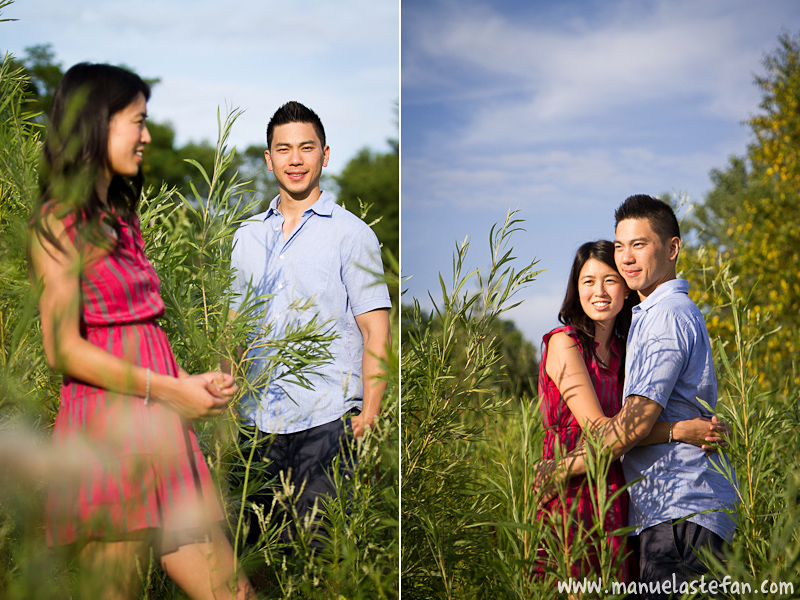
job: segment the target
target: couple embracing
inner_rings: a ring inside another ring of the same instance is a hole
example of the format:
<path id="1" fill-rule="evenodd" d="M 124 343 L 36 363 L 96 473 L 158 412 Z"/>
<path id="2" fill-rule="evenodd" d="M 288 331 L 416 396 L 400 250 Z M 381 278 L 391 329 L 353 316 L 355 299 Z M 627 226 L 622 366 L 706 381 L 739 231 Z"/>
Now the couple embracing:
<path id="1" fill-rule="evenodd" d="M 704 404 L 714 409 L 718 395 L 711 347 L 703 316 L 688 294 L 688 283 L 676 277 L 676 265 L 681 243 L 679 225 L 671 206 L 650 196 L 638 195 L 627 198 L 615 213 L 616 229 L 615 242 L 601 241 L 584 244 L 577 252 L 559 318 L 563 325 L 544 336 L 539 382 L 541 408 L 546 430 L 543 458 L 533 486 L 543 494 L 542 509 L 549 513 L 567 515 L 575 504 L 575 518 L 590 528 L 597 519 L 592 497 L 596 492 L 586 483 L 587 447 L 579 442 L 584 433 L 593 432 L 614 459 L 607 476 L 608 498 L 627 482 L 635 482 L 614 500 L 603 521 L 606 534 L 627 526 L 635 527 L 631 537 L 611 536 L 612 550 L 619 559 L 618 581 L 640 580 L 644 598 L 667 598 L 684 584 L 709 572 L 700 559 L 704 548 L 721 559 L 724 544 L 730 543 L 736 525 L 726 509 L 733 509 L 737 495 L 733 485 L 714 467 L 728 459 L 716 450 L 728 428 L 707 411 Z M 599 575 L 599 557 L 591 554 L 583 564 L 573 566 L 573 576 Z M 540 562 L 548 564 L 545 551 L 540 552 Z M 566 491 L 557 496 L 556 487 Z"/>

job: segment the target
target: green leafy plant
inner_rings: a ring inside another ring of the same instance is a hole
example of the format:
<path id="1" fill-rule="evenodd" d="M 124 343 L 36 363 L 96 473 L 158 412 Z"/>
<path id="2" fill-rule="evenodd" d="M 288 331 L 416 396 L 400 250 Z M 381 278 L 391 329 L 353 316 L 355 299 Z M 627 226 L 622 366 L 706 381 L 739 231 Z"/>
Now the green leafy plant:
<path id="1" fill-rule="evenodd" d="M 427 318 L 416 301 L 410 315 L 402 352 L 402 439 L 403 553 L 402 592 L 406 598 L 464 598 L 464 589 L 473 589 L 475 597 L 504 590 L 503 581 L 492 575 L 495 538 L 490 522 L 492 510 L 491 485 L 481 472 L 480 441 L 484 438 L 486 423 L 500 416 L 508 401 L 492 394 L 492 383 L 501 368 L 496 340 L 487 336 L 493 321 L 512 306 L 515 293 L 535 279 L 534 261 L 516 270 L 509 239 L 521 224 L 511 212 L 503 224 L 490 232 L 491 264 L 485 273 L 478 269 L 463 274 L 470 242 L 462 242 L 454 252 L 452 285 L 448 288 L 440 275 L 442 300 L 434 303 L 434 317 Z M 457 348 L 463 359 L 456 368 L 452 360 Z"/>

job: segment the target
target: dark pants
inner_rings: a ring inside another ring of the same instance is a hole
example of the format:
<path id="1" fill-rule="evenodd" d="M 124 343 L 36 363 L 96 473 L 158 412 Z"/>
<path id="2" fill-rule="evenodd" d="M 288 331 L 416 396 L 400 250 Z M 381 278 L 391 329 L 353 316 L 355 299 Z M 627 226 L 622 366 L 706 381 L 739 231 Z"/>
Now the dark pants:
<path id="1" fill-rule="evenodd" d="M 709 578 L 709 569 L 699 560 L 700 549 L 705 548 L 711 551 L 717 558 L 722 559 L 722 550 L 725 543 L 717 534 L 697 524 L 687 521 L 671 520 L 643 530 L 639 536 L 639 562 L 641 582 L 648 585 L 648 592 L 639 594 L 639 598 L 646 600 L 657 600 L 682 597 L 680 591 L 682 584 L 696 580 L 705 574 L 706 588 L 713 575 Z M 659 582 L 659 591 L 650 592 L 651 587 L 655 591 L 655 582 Z M 669 582 L 669 593 L 664 593 L 665 582 Z"/>
<path id="2" fill-rule="evenodd" d="M 246 516 L 250 526 L 247 539 L 247 545 L 255 544 L 262 532 L 255 515 L 249 508 L 251 503 L 261 505 L 266 516 L 272 511 L 274 497 L 282 488 L 282 479 L 294 485 L 293 506 L 282 507 L 280 502 L 276 502 L 271 524 L 286 518 L 287 525 L 281 533 L 281 539 L 286 542 L 296 539 L 298 527 L 317 502 L 320 510 L 323 495 L 332 498 L 337 494 L 332 471 L 335 459 L 339 455 L 339 471 L 344 479 L 352 470 L 355 455 L 350 418 L 359 411 L 351 411 L 342 418 L 307 430 L 286 434 L 267 434 L 250 427 L 245 427 L 242 436 L 252 438 L 255 433 L 258 439 L 252 462 L 253 468 L 261 469 L 265 478 L 273 481 L 264 490 L 248 497 L 248 508 Z M 310 545 L 320 547 L 324 544 L 317 530 L 323 521 L 317 517 L 312 528 L 313 534 L 309 540 Z"/>

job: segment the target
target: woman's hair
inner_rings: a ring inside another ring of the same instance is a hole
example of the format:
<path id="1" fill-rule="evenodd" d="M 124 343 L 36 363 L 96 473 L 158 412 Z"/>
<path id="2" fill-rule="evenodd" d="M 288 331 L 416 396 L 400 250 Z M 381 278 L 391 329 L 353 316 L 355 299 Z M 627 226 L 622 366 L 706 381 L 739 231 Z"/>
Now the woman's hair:
<path id="1" fill-rule="evenodd" d="M 40 190 L 39 205 L 34 212 L 33 228 L 58 249 L 60 245 L 45 225 L 42 206 L 52 200 L 56 201 L 56 218 L 62 218 L 72 212 L 81 235 L 93 242 L 108 240 L 99 224 L 105 208 L 95 189 L 98 176 L 108 163 L 108 141 L 110 119 L 118 112 L 126 108 L 142 93 L 147 101 L 150 96 L 150 87 L 137 75 L 122 68 L 104 64 L 79 63 L 65 73 L 55 92 L 42 150 L 39 173 Z M 125 222 L 132 222 L 143 185 L 143 177 L 140 169 L 138 174 L 131 178 L 114 175 L 108 190 L 108 203 Z M 112 219 L 111 226 L 119 229 L 117 221 Z"/>
<path id="2" fill-rule="evenodd" d="M 582 244 L 576 253 L 570 274 L 566 293 L 558 317 L 562 324 L 571 326 L 576 330 L 579 342 L 584 354 L 588 352 L 597 358 L 594 340 L 595 329 L 594 322 L 584 311 L 580 303 L 579 286 L 579 279 L 582 268 L 591 259 L 597 260 L 611 267 L 618 273 L 614 257 L 614 244 L 606 239 Z M 639 303 L 638 294 L 631 293 L 625 301 L 621 311 L 616 317 L 613 334 L 625 343 L 631 323 L 632 307 Z"/>

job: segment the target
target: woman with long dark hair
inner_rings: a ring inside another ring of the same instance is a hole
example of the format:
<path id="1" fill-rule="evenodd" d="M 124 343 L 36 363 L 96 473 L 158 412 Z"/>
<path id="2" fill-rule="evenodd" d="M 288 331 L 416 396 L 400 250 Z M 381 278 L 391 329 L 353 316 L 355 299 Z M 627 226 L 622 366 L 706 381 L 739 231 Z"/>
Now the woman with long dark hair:
<path id="1" fill-rule="evenodd" d="M 574 450 L 580 443 L 584 434 L 600 426 L 621 409 L 625 359 L 625 348 L 633 304 L 638 303 L 638 295 L 629 291 L 615 264 L 614 243 L 601 240 L 583 244 L 576 252 L 559 318 L 562 325 L 544 336 L 539 378 L 541 410 L 546 430 L 542 459 L 550 460 Z M 709 451 L 721 438 L 718 433 L 726 429 L 725 425 L 699 417 L 691 420 L 671 423 L 659 421 L 642 444 L 690 442 Z M 600 518 L 597 512 L 597 490 L 589 486 L 584 475 L 571 478 L 564 493 L 553 498 L 543 507 L 546 512 L 567 517 L 574 510 L 574 518 L 589 531 Z M 619 581 L 630 581 L 631 573 L 626 559 L 626 537 L 610 533 L 627 526 L 628 496 L 623 492 L 614 500 L 604 518 L 603 527 L 619 566 L 617 576 Z M 571 564 L 574 577 L 598 574 L 600 564 L 597 552 L 589 552 L 585 562 Z M 620 462 L 610 464 L 606 482 L 608 499 L 625 485 Z M 538 556 L 540 567 L 550 562 L 546 550 L 541 548 Z M 566 542 L 571 545 L 575 531 L 569 531 Z"/>
<path id="2" fill-rule="evenodd" d="M 151 137 L 146 126 L 146 105 L 151 90 L 135 73 L 109 65 L 81 63 L 68 70 L 55 92 L 41 164 L 41 199 L 31 221 L 30 252 L 33 280 L 40 290 L 39 303 L 43 340 L 49 365 L 63 373 L 60 406 L 54 429 L 54 443 L 61 453 L 81 452 L 82 469 L 78 477 L 51 486 L 47 509 L 48 543 L 77 556 L 81 570 L 80 594 L 87 598 L 136 598 L 140 585 L 139 569 L 146 569 L 152 552 L 168 575 L 192 598 L 247 598 L 253 593 L 245 576 L 234 572 L 234 553 L 218 522 L 223 516 L 216 491 L 190 421 L 222 414 L 237 389 L 231 377 L 217 372 L 191 376 L 178 366 L 158 319 L 164 312 L 157 275 L 146 257 L 136 210 L 142 189 L 141 156 Z"/>

